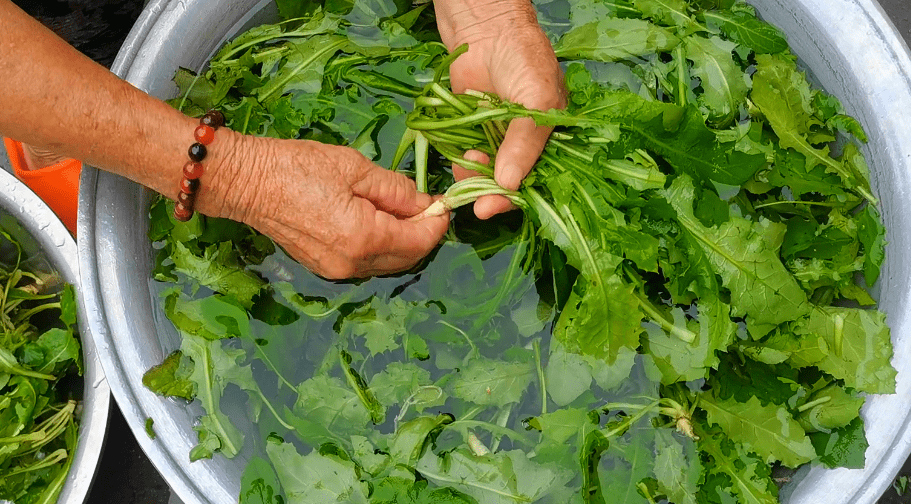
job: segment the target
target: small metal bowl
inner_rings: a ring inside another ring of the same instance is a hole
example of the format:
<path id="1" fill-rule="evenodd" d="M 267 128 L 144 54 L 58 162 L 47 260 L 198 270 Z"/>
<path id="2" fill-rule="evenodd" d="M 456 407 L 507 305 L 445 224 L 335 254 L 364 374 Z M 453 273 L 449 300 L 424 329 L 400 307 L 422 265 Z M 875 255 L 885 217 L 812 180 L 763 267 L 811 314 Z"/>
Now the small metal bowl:
<path id="1" fill-rule="evenodd" d="M 103 373 L 81 300 L 79 272 L 76 243 L 63 224 L 48 206 L 25 185 L 8 172 L 0 170 L 0 228 L 19 242 L 28 258 L 40 256 L 69 283 L 75 287 L 79 299 L 78 322 L 84 362 L 83 391 L 76 452 L 73 463 L 57 502 L 61 504 L 81 504 L 86 500 L 98 466 L 105 439 L 111 403 L 110 389 Z"/>

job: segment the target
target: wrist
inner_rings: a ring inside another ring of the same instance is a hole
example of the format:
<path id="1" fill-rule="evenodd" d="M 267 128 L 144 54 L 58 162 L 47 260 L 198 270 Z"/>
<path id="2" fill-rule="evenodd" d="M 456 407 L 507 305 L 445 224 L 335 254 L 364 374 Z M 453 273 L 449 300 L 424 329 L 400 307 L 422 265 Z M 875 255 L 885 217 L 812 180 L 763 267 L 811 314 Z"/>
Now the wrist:
<path id="1" fill-rule="evenodd" d="M 256 164 L 256 153 L 260 142 L 254 137 L 238 133 L 226 128 L 221 128 L 210 148 L 208 157 L 204 164 L 204 174 L 200 179 L 201 185 L 196 198 L 196 210 L 211 217 L 225 218 L 249 224 L 252 218 L 252 210 L 255 209 L 262 177 L 253 176 Z"/>

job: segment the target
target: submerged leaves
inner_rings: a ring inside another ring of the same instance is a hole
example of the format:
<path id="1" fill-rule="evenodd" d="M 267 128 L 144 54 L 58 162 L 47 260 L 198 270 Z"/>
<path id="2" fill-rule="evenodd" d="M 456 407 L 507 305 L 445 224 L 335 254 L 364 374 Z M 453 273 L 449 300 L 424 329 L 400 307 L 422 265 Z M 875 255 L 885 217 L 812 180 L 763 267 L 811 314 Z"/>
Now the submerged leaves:
<path id="1" fill-rule="evenodd" d="M 865 443 L 857 393 L 891 393 L 896 383 L 885 316 L 874 310 L 832 307 L 843 302 L 876 305 L 868 287 L 877 280 L 885 255 L 885 233 L 858 143 L 867 140 L 860 123 L 846 115 L 837 99 L 813 88 L 790 54 L 784 36 L 736 0 L 577 0 L 537 3 L 540 19 L 566 69 L 568 109 L 538 112 L 474 90 L 456 95 L 448 87 L 448 62 L 429 7 L 389 1 L 279 2 L 280 12 L 302 18 L 253 29 L 222 48 L 204 75 L 177 74 L 186 112 L 221 108 L 233 129 L 254 134 L 351 145 L 374 161 L 413 176 L 421 190 L 445 193 L 441 205 L 462 206 L 485 194 L 504 194 L 523 211 L 483 223 L 457 211 L 450 236 L 424 270 L 346 285 L 323 282 L 284 258 L 275 260 L 273 243 L 241 223 L 199 218 L 184 224 L 172 220 L 165 202 L 153 206 L 150 238 L 161 241 L 154 277 L 181 286 L 165 294 L 165 314 L 183 336 L 182 350 L 146 374 L 146 384 L 158 393 L 199 399 L 205 410 L 193 456 L 236 455 L 244 442 L 223 399 L 229 386 L 241 389 L 266 450 L 248 466 L 241 503 L 328 501 L 388 503 L 586 502 L 778 502 L 769 462 L 861 466 Z M 541 158 L 518 191 L 505 191 L 489 176 L 509 121 L 522 116 L 555 128 Z M 49 336 L 27 352 L 35 364 L 66 345 Z M 484 176 L 453 184 L 452 163 L 474 168 Z M 480 150 L 491 158 L 489 166 L 463 159 L 466 150 Z M 34 397 L 21 378 L 3 375 L 23 397 Z"/>

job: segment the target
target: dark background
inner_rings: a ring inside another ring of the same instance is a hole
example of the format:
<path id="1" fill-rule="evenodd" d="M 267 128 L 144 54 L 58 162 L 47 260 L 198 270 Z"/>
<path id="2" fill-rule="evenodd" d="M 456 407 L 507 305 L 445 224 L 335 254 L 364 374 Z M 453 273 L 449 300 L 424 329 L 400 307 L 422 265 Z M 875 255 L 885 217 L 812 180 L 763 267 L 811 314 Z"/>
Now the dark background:
<path id="1" fill-rule="evenodd" d="M 143 7 L 144 0 L 64 0 L 38 1 L 12 0 L 91 58 L 108 67 L 112 64 L 117 52 Z M 121 413 L 115 406 L 112 413 L 105 448 L 88 504 L 167 504 L 170 496 L 169 488 L 138 446 Z M 911 42 L 911 0 L 880 0 L 881 4 L 906 41 Z M 880 500 L 879 504 L 911 503 L 911 488 L 901 496 L 891 487 Z M 911 478 L 911 458 L 899 473 L 900 477 Z"/>

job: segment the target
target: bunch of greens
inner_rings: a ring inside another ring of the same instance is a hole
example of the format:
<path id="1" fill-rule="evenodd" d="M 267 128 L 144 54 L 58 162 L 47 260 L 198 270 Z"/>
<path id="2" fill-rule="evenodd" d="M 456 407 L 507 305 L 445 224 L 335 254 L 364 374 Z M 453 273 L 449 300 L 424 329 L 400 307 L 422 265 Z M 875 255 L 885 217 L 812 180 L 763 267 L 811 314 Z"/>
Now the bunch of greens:
<path id="1" fill-rule="evenodd" d="M 401 276 L 335 284 L 318 279 L 280 253 L 269 240 L 239 223 L 198 217 L 184 224 L 170 218 L 170 203 L 159 199 L 152 208 L 151 237 L 159 249 L 154 277 L 163 283 L 164 312 L 182 335 L 181 348 L 144 376 L 146 385 L 161 394 L 199 400 L 204 410 L 191 459 L 252 453 L 242 483 L 240 502 L 500 503 L 531 502 L 777 503 L 778 485 L 771 472 L 810 463 L 862 467 L 866 442 L 859 410 L 866 395 L 895 392 L 889 329 L 866 287 L 875 284 L 884 258 L 885 236 L 858 143 L 866 141 L 863 130 L 834 97 L 810 86 L 779 30 L 759 20 L 749 5 L 731 0 L 555 0 L 538 2 L 539 18 L 566 69 L 568 109 L 535 112 L 484 93 L 454 94 L 448 87 L 448 65 L 459 53 L 448 54 L 437 39 L 431 9 L 376 0 L 352 3 L 277 3 L 289 20 L 249 30 L 220 50 L 204 74 L 177 73 L 182 95 L 172 102 L 192 114 L 217 107 L 240 132 L 351 145 L 378 163 L 414 176 L 420 189 L 446 193 L 438 205 L 452 210 L 485 194 L 504 194 L 522 210 L 484 223 L 458 211 L 448 239 L 421 269 Z M 491 167 L 509 119 L 527 116 L 555 128 L 541 158 L 518 192 L 496 186 Z M 482 176 L 454 183 L 452 163 L 477 170 Z M 462 158 L 472 148 L 492 158 L 487 165 Z M 247 417 L 225 414 L 246 403 Z"/>
<path id="2" fill-rule="evenodd" d="M 8 234 L 0 232 L 0 501 L 22 504 L 50 504 L 56 502 L 74 458 L 77 439 L 76 400 L 72 398 L 73 386 L 65 378 L 82 372 L 81 349 L 75 335 L 76 311 L 74 292 L 70 285 L 61 285 L 57 275 L 25 262 L 20 244 Z"/>

